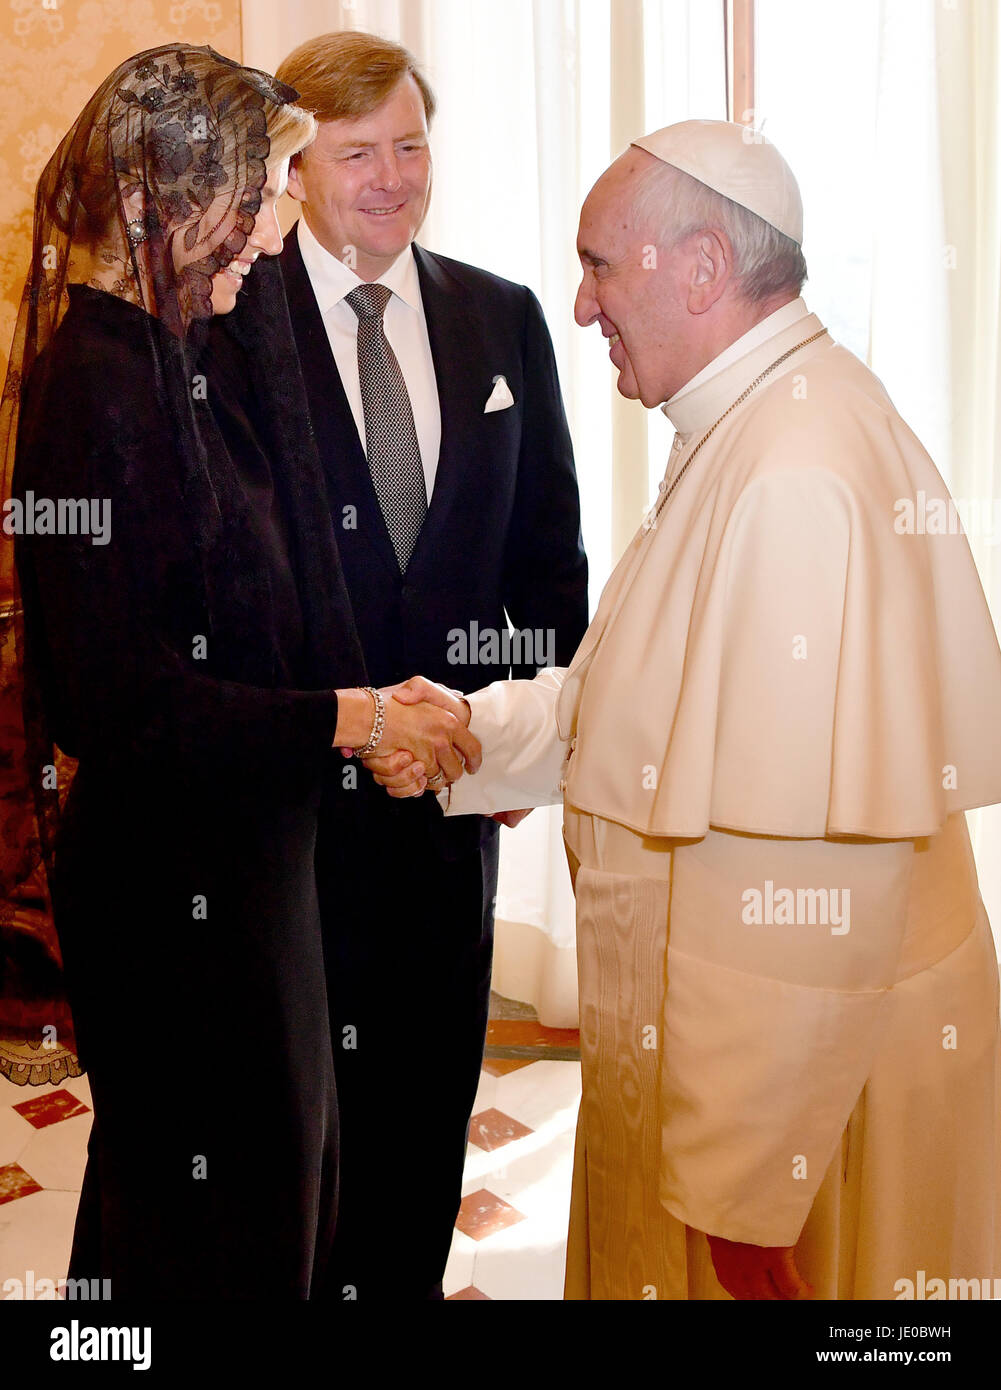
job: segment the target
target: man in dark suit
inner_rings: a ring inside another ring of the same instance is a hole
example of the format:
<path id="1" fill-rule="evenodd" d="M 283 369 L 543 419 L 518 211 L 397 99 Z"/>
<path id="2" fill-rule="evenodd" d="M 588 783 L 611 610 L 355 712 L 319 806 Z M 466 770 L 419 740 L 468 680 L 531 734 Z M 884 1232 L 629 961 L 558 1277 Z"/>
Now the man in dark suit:
<path id="1" fill-rule="evenodd" d="M 370 680 L 381 687 L 421 674 L 462 691 L 569 661 L 587 625 L 586 561 L 581 543 L 577 483 L 551 343 L 538 302 L 528 289 L 413 245 L 430 197 L 432 94 L 408 50 L 368 34 L 342 33 L 310 40 L 278 68 L 320 122 L 320 135 L 290 171 L 289 188 L 304 212 L 281 255 L 283 274 L 348 587 Z M 438 1299 L 460 1196 L 467 1127 L 477 1087 L 487 1020 L 499 826 L 478 815 L 445 822 L 433 795 L 394 801 L 347 762 L 329 778 L 316 853 L 341 1115 L 341 1193 L 335 1267 L 329 1291 L 336 1298 Z M 440 788 L 443 774 L 428 768 L 430 788 Z"/>

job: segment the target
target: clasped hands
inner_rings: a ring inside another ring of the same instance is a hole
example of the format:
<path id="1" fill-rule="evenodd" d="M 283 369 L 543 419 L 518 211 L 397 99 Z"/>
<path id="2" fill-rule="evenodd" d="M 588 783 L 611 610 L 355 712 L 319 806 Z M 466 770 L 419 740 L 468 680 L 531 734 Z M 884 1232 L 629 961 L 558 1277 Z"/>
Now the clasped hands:
<path id="1" fill-rule="evenodd" d="M 419 795 L 428 789 L 436 792 L 455 781 L 466 772 L 474 773 L 479 769 L 482 754 L 479 742 L 468 728 L 471 712 L 468 704 L 458 693 L 418 676 L 397 685 L 382 688 L 380 692 L 385 702 L 385 724 L 381 741 L 362 761 L 377 781 L 394 799 Z M 345 756 L 351 756 L 351 748 L 341 748 Z"/>

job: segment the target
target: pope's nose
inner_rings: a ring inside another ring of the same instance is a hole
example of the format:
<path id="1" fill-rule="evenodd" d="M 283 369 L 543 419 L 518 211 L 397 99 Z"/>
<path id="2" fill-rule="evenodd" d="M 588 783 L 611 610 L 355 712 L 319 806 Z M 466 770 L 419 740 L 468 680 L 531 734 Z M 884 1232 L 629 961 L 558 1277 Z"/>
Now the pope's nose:
<path id="1" fill-rule="evenodd" d="M 575 320 L 579 326 L 586 327 L 595 322 L 599 312 L 597 303 L 587 285 L 586 275 L 582 280 L 575 299 L 574 314 Z"/>

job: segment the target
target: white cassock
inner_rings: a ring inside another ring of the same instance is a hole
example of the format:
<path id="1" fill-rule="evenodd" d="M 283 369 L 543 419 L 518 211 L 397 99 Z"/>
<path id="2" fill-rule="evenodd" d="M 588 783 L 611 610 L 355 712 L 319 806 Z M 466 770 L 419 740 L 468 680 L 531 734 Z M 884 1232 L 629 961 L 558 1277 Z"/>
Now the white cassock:
<path id="1" fill-rule="evenodd" d="M 1001 800 L 1001 655 L 966 537 L 948 529 L 945 484 L 871 372 L 825 334 L 787 359 L 718 426 L 654 522 L 640 530 L 615 571 L 571 667 L 472 694 L 472 728 L 484 745 L 483 769 L 452 787 L 450 814 L 565 802 L 564 832 L 577 900 L 582 1085 L 565 1296 L 576 1299 L 723 1299 L 701 1231 L 765 1246 L 797 1246 L 797 1263 L 821 1299 L 894 1299 L 934 1281 L 1001 1277 L 1001 1135 L 997 957 L 978 887 L 963 810 Z M 679 431 L 667 478 L 675 477 L 706 432 L 766 367 L 823 328 L 798 299 L 764 320 L 717 359 L 664 408 Z M 919 523 L 946 534 L 907 534 L 909 502 Z"/>

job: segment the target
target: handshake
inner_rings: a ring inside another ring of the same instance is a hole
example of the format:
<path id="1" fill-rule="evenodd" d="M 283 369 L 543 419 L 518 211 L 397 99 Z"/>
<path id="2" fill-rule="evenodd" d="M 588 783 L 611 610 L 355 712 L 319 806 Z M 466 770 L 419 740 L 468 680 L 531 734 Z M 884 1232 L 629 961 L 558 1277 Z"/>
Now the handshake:
<path id="1" fill-rule="evenodd" d="M 363 760 L 378 784 L 386 788 L 390 796 L 398 798 L 420 795 L 426 790 L 438 792 L 462 776 L 465 771 L 475 773 L 481 764 L 481 747 L 475 736 L 469 732 L 470 707 L 461 695 L 417 675 L 398 685 L 383 688 L 380 692 L 385 702 L 385 722 L 380 741 Z M 351 756 L 353 748 L 341 747 L 344 756 Z"/>

